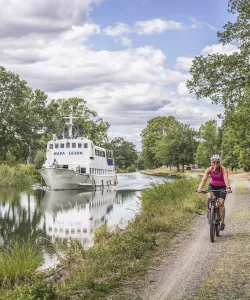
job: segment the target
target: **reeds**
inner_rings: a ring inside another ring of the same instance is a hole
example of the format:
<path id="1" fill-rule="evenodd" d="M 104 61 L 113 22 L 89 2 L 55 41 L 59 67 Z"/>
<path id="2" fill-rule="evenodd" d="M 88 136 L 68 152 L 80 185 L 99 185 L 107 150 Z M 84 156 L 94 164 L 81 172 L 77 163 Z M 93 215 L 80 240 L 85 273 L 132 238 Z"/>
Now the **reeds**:
<path id="1" fill-rule="evenodd" d="M 1 165 L 0 166 L 0 187 L 6 187 L 21 186 L 29 184 L 34 183 L 35 180 L 38 180 L 39 176 L 39 175 L 37 171 L 33 166 L 21 165 L 14 166 L 10 166 L 3 164 Z"/>

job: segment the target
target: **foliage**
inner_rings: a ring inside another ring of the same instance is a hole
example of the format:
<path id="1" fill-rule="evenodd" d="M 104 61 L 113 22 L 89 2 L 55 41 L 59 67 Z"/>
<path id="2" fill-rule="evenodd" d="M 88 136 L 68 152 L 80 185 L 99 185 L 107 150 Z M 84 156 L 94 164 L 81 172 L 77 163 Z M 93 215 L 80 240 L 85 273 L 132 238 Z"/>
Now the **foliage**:
<path id="1" fill-rule="evenodd" d="M 86 104 L 87 104 L 86 100 L 79 98 L 70 98 L 66 99 L 55 99 L 51 101 L 46 110 L 47 112 L 47 117 L 46 132 L 51 139 L 52 133 L 56 135 L 61 138 L 63 129 L 64 128 L 64 133 L 67 137 L 68 133 L 67 127 L 64 127 L 65 121 L 63 117 L 68 117 L 70 114 L 72 108 L 75 119 L 74 120 L 74 135 L 77 136 L 85 135 L 95 143 L 95 144 L 100 145 L 107 141 L 107 131 L 109 127 L 108 123 L 103 121 L 98 115 L 95 111 L 89 109 Z"/>
<path id="2" fill-rule="evenodd" d="M 38 281 L 38 279 L 31 285 L 26 285 L 17 287 L 14 291 L 12 291 L 8 292 L 7 299 L 12 300 L 54 300 L 58 299 L 57 296 L 57 291 L 55 287 L 51 282 L 44 281 L 41 277 Z M 0 299 L 6 299 L 6 295 L 5 298 L 1 298 L 1 296 L 0 295 Z"/>
<path id="3" fill-rule="evenodd" d="M 38 90 L 33 91 L 28 85 L 26 81 L 20 79 L 18 75 L 8 71 L 4 68 L 0 66 L 0 116 L 1 120 L 0 125 L 0 135 L 1 139 L 0 148 L 0 157 L 4 160 L 8 152 L 16 156 L 17 159 L 27 157 L 29 150 L 29 146 L 38 136 L 37 132 L 42 125 L 43 124 L 45 108 L 47 96 L 42 91 Z"/>
<path id="4" fill-rule="evenodd" d="M 9 287 L 22 283 L 27 282 L 33 277 L 35 271 L 41 264 L 43 260 L 43 254 L 41 249 L 31 240 L 25 241 L 15 239 L 10 241 L 9 245 L 3 247 L 0 251 L 0 262 L 1 266 L 0 273 L 0 283 L 2 286 Z"/>
<path id="5" fill-rule="evenodd" d="M 121 137 L 116 137 L 116 138 L 112 140 L 110 144 L 110 148 L 113 150 L 113 154 L 115 159 L 115 163 L 117 167 L 117 168 L 126 169 L 130 168 L 134 170 L 135 169 L 131 166 L 134 166 L 137 160 L 137 153 L 135 145 L 131 142 L 126 141 Z"/>
<path id="6" fill-rule="evenodd" d="M 199 56 L 194 59 L 190 72 L 193 78 L 187 82 L 187 86 L 191 92 L 194 92 L 198 98 L 207 97 L 211 98 L 216 103 L 222 103 L 226 108 L 235 107 L 242 99 L 245 92 L 245 88 L 250 85 L 250 68 L 249 64 L 250 44 L 249 38 L 250 32 L 249 19 L 250 21 L 250 13 L 249 8 L 250 4 L 250 0 L 229 0 L 229 12 L 238 16 L 234 23 L 229 22 L 223 27 L 225 31 L 217 33 L 219 41 L 224 45 L 232 43 L 237 45 L 239 50 L 231 54 L 213 54 L 206 57 L 202 56 Z"/>
<path id="7" fill-rule="evenodd" d="M 39 175 L 37 171 L 32 165 L 27 166 L 25 165 L 17 165 L 13 167 L 11 167 L 7 165 L 0 165 L 0 187 L 5 187 L 22 186 L 30 184 L 35 182 L 39 177 Z"/>
<path id="8" fill-rule="evenodd" d="M 246 171 L 250 171 L 250 121 L 249 117 L 250 111 L 249 101 L 250 97 L 250 93 L 246 92 L 242 101 L 237 106 L 235 112 L 227 111 L 223 125 L 223 137 L 222 148 L 223 154 L 225 161 L 231 168 L 231 169 L 242 168 Z"/>
<path id="9" fill-rule="evenodd" d="M 44 150 L 38 150 L 35 155 L 34 160 L 34 165 L 36 169 L 40 169 L 42 166 L 45 160 L 46 156 L 46 154 Z"/>
<path id="10" fill-rule="evenodd" d="M 167 117 L 157 117 L 152 119 L 148 121 L 147 127 L 143 130 L 141 134 L 142 138 L 142 154 L 141 154 L 147 168 L 158 167 L 162 165 L 164 158 L 157 152 L 162 151 L 157 147 L 162 140 L 165 134 L 172 130 L 173 127 L 178 126 L 178 122 L 172 115 Z"/>
<path id="11" fill-rule="evenodd" d="M 206 167 L 211 164 L 210 163 L 210 157 L 214 154 L 219 153 L 220 148 L 219 141 L 219 133 L 217 125 L 217 122 L 214 120 L 210 120 L 205 123 L 205 125 L 201 125 L 201 126 L 199 130 L 199 137 L 200 141 L 198 147 L 196 155 L 196 161 L 199 166 Z"/>

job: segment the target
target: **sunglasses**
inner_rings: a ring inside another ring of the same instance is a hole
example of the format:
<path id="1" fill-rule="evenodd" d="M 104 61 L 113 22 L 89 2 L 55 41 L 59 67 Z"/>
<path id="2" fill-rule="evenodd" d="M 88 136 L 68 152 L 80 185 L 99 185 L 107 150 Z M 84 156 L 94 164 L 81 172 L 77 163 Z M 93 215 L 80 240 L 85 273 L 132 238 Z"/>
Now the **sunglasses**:
<path id="1" fill-rule="evenodd" d="M 212 161 L 213 164 L 217 164 L 218 163 L 219 165 L 220 161 Z"/>

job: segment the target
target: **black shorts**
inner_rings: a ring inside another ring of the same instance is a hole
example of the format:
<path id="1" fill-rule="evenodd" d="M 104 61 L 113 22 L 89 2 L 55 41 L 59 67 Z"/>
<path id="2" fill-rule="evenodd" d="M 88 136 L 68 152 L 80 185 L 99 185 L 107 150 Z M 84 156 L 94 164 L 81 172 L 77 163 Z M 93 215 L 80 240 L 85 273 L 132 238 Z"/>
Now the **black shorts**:
<path id="1" fill-rule="evenodd" d="M 209 192 L 211 190 L 226 190 L 226 186 L 225 185 L 221 186 L 217 186 L 213 185 L 210 183 L 209 182 L 208 188 Z M 223 199 L 225 200 L 226 198 L 226 193 L 224 192 L 214 192 L 214 193 L 218 198 Z"/>

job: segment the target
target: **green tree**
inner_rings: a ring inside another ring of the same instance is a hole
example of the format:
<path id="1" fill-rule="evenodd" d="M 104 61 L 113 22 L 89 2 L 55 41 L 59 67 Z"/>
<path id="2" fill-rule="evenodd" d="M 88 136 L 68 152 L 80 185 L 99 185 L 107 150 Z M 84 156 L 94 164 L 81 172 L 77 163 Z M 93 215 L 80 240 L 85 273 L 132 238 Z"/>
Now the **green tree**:
<path id="1" fill-rule="evenodd" d="M 38 132 L 44 122 L 46 101 L 47 97 L 46 94 L 39 90 L 34 91 L 28 86 L 26 81 L 20 79 L 18 75 L 8 71 L 4 68 L 0 66 L 0 116 L 1 120 L 0 125 L 0 158 L 2 161 L 6 159 L 6 154 L 10 153 L 18 159 L 24 159 L 28 157 L 30 153 L 30 148 L 34 140 L 38 140 L 39 136 Z"/>
<path id="2" fill-rule="evenodd" d="M 175 118 L 171 116 L 166 117 L 162 116 L 164 117 L 157 117 L 152 119 L 148 121 L 147 127 L 143 130 L 141 134 L 142 140 L 142 156 L 145 162 L 146 166 L 150 168 L 154 167 L 158 167 L 162 165 L 164 160 L 163 160 L 159 154 L 160 149 L 159 151 L 158 145 L 171 127 L 177 124 L 178 124 L 178 122 Z"/>
<path id="3" fill-rule="evenodd" d="M 126 141 L 121 137 L 116 137 L 115 139 L 111 141 L 111 144 L 115 160 L 115 163 L 118 168 L 125 169 L 135 166 L 138 156 L 137 158 L 137 153 L 135 145 L 131 142 Z"/>
<path id="4" fill-rule="evenodd" d="M 197 148 L 197 134 L 195 130 L 189 125 L 184 124 L 179 122 L 178 126 L 175 126 L 173 130 L 168 132 L 164 138 L 165 144 L 165 156 L 169 164 L 176 166 L 178 171 L 180 171 L 180 165 L 182 166 L 182 170 L 184 173 L 184 166 L 190 164 L 194 162 L 195 155 Z"/>
<path id="5" fill-rule="evenodd" d="M 229 166 L 232 170 L 240 167 L 247 171 L 250 171 L 250 120 L 249 116 L 250 112 L 250 104 L 249 106 L 250 92 L 246 92 L 242 101 L 237 106 L 235 111 L 227 111 L 226 114 L 225 119 L 222 126 L 223 130 L 222 150 L 223 158 L 223 163 Z"/>
<path id="6" fill-rule="evenodd" d="M 234 23 L 229 22 L 223 27 L 225 31 L 217 33 L 218 38 L 220 43 L 224 45 L 232 42 L 238 46 L 238 51 L 230 55 L 224 54 L 214 54 L 206 56 L 196 56 L 190 70 L 192 77 L 187 83 L 190 92 L 194 92 L 198 98 L 209 97 L 216 104 L 221 103 L 227 108 L 233 108 L 242 101 L 245 90 L 250 84 L 250 67 L 249 63 L 250 51 L 250 42 L 249 38 L 250 34 L 250 0 L 229 0 L 229 12 L 238 16 Z"/>
<path id="7" fill-rule="evenodd" d="M 77 136 L 85 135 L 90 139 L 96 144 L 102 146 L 107 140 L 107 132 L 109 127 L 108 123 L 103 121 L 103 119 L 98 116 L 97 112 L 91 110 L 87 107 L 87 103 L 84 99 L 80 98 L 70 98 L 68 99 L 54 99 L 47 107 L 47 119 L 46 132 L 50 139 L 52 138 L 52 134 L 56 134 L 58 137 L 62 137 L 63 129 L 66 136 L 67 136 L 67 129 L 65 126 L 65 120 L 64 118 L 69 116 L 72 108 L 75 119 L 74 120 L 74 135 Z"/>
<path id="8" fill-rule="evenodd" d="M 196 156 L 196 161 L 199 166 L 205 167 L 209 165 L 210 163 L 210 157 L 214 154 L 219 153 L 220 147 L 220 143 L 219 131 L 217 126 L 217 122 L 214 120 L 210 120 L 205 123 L 205 125 L 201 125 L 201 126 L 199 130 L 199 142 L 197 151 Z"/>

